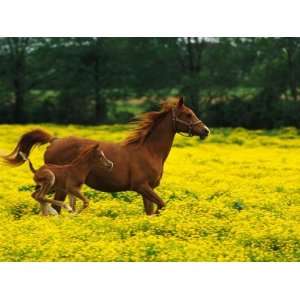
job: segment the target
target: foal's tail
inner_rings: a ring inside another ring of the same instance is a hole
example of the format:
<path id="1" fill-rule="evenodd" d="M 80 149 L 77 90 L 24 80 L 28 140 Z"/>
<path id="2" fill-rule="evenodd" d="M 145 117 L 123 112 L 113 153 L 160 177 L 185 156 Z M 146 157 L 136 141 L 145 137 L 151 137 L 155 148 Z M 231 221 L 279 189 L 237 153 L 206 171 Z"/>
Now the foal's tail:
<path id="1" fill-rule="evenodd" d="M 56 138 L 52 136 L 46 132 L 40 129 L 35 129 L 22 135 L 18 143 L 15 148 L 11 153 L 7 155 L 2 157 L 5 163 L 11 166 L 18 166 L 22 165 L 25 161 L 23 157 L 19 153 L 22 152 L 26 158 L 26 161 L 29 156 L 31 149 L 35 146 L 37 146 L 45 144 L 50 142 Z"/>
<path id="2" fill-rule="evenodd" d="M 28 161 L 29 165 L 31 171 L 35 174 L 36 172 L 35 168 L 34 168 L 32 163 L 30 159 L 27 157 L 26 156 L 24 153 L 20 151 L 19 154 L 22 158 L 24 161 Z"/>

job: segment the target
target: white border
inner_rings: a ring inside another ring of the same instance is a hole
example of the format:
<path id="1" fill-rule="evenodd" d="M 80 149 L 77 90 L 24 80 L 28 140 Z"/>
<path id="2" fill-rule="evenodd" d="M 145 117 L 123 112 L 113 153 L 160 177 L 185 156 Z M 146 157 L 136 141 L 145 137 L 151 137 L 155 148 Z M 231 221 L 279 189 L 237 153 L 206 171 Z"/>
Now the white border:
<path id="1" fill-rule="evenodd" d="M 87 0 L 83 1 L 73 0 L 45 0 L 41 1 L 35 0 L 20 1 L 16 0 L 1 1 L 0 10 L 0 36 L 116 36 L 204 36 L 208 37 L 233 36 L 300 36 L 299 21 L 299 1 L 293 0 L 278 1 L 260 0 L 211 0 L 207 1 L 195 0 L 109 0 Z"/>
<path id="2" fill-rule="evenodd" d="M 203 299 L 207 300 L 212 299 L 248 300 L 261 299 L 299 299 L 299 277 L 300 265 L 296 263 L 33 263 L 2 263 L 1 267 L 0 276 L 1 287 L 0 292 L 2 299 L 41 299 L 45 300 L 62 299 L 103 299 L 107 300 L 112 299 L 148 300 L 159 299 Z"/>

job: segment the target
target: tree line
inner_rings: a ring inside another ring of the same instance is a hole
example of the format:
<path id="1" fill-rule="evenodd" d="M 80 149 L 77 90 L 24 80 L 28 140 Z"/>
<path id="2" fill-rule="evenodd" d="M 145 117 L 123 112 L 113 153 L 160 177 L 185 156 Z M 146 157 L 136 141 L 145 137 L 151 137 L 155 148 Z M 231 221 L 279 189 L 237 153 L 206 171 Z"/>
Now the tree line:
<path id="1" fill-rule="evenodd" d="M 183 95 L 188 103 L 201 118 L 211 126 L 243 126 L 249 128 L 268 128 L 284 126 L 300 126 L 299 82 L 300 78 L 300 38 L 201 38 L 197 37 L 177 38 L 36 38 L 23 37 L 19 38 L 0 38 L 0 123 L 15 123 L 44 122 L 90 124 L 126 122 L 135 115 L 135 106 L 144 111 L 156 108 L 160 100 L 170 96 Z M 134 103 L 131 99 L 140 99 Z"/>

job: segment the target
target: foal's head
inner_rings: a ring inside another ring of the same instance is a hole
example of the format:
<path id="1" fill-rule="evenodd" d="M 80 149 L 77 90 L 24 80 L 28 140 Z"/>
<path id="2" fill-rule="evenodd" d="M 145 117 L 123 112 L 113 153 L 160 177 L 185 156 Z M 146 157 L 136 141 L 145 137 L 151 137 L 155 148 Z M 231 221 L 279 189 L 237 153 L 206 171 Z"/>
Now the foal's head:
<path id="1" fill-rule="evenodd" d="M 100 145 L 98 144 L 94 146 L 93 146 L 87 151 L 90 155 L 91 156 L 91 160 L 93 163 L 96 162 L 100 162 L 102 166 L 111 170 L 113 167 L 113 162 L 106 158 L 106 157 L 104 153 L 100 148 Z"/>
<path id="2" fill-rule="evenodd" d="M 183 97 L 180 97 L 180 98 L 177 103 L 172 109 L 172 114 L 173 126 L 176 132 L 179 132 L 186 133 L 190 136 L 196 135 L 200 137 L 202 139 L 204 139 L 209 135 L 210 131 L 206 125 L 199 119 L 191 109 L 184 105 Z"/>

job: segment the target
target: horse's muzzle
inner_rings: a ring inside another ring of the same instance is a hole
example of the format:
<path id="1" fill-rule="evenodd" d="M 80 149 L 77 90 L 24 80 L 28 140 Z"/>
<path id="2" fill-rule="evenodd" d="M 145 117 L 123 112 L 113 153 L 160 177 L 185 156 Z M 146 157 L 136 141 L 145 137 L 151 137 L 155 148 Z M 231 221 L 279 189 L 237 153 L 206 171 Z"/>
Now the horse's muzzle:
<path id="1" fill-rule="evenodd" d="M 114 163 L 111 161 L 107 159 L 104 164 L 104 166 L 107 170 L 108 168 L 108 171 L 112 171 L 113 167 L 114 167 Z"/>
<path id="2" fill-rule="evenodd" d="M 200 130 L 200 132 L 199 136 L 202 141 L 204 139 L 209 135 L 210 131 L 206 126 L 204 127 Z"/>

